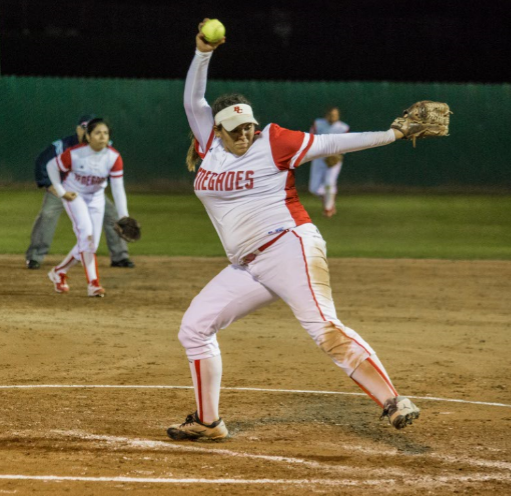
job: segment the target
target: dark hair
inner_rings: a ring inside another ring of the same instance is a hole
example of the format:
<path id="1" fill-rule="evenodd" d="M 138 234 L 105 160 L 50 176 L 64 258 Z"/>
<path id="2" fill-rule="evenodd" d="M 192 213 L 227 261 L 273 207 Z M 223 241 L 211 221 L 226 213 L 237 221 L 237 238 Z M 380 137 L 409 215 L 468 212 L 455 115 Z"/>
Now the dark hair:
<path id="1" fill-rule="evenodd" d="M 86 134 L 84 134 L 83 141 L 84 143 L 88 143 L 86 136 L 88 134 L 90 135 L 96 127 L 100 124 L 104 124 L 108 129 L 110 136 L 111 134 L 111 128 L 109 124 L 102 118 L 95 118 L 88 122 L 86 130 Z"/>
<path id="2" fill-rule="evenodd" d="M 231 94 L 225 94 L 220 96 L 213 102 L 212 107 L 213 117 L 219 112 L 224 109 L 230 106 L 237 104 L 244 104 L 251 105 L 247 98 L 241 94 L 235 93 Z"/>
<path id="3" fill-rule="evenodd" d="M 327 107 L 326 108 L 324 114 L 325 116 L 329 114 L 333 111 L 336 110 L 340 113 L 340 110 L 338 106 L 336 105 L 331 105 Z"/>

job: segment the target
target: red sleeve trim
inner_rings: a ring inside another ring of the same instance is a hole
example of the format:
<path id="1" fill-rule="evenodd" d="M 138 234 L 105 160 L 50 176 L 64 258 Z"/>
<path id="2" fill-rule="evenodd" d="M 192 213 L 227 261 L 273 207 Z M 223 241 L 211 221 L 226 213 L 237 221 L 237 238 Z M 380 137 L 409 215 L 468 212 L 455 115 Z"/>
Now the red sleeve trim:
<path id="1" fill-rule="evenodd" d="M 123 161 L 121 156 L 120 153 L 117 157 L 111 170 L 110 169 L 110 174 L 115 173 L 112 175 L 116 175 L 117 176 L 119 172 L 122 173 L 123 171 Z"/>
<path id="2" fill-rule="evenodd" d="M 62 172 L 67 172 L 71 170 L 72 165 L 71 148 L 66 150 L 63 153 L 56 157 L 57 164 L 59 168 Z"/>
<path id="3" fill-rule="evenodd" d="M 201 159 L 204 159 L 211 146 L 212 142 L 214 138 L 214 129 L 212 129 L 205 148 L 204 152 L 200 152 L 200 145 L 197 139 L 195 137 L 195 149 Z"/>
<path id="4" fill-rule="evenodd" d="M 273 159 L 275 164 L 279 170 L 286 170 L 290 169 L 292 159 L 302 146 L 305 133 L 300 131 L 292 131 L 281 127 L 276 124 L 271 124 L 269 132 L 269 141 Z"/>
<path id="5" fill-rule="evenodd" d="M 295 162 L 294 161 L 296 167 L 300 166 L 301 162 L 311 147 L 315 139 L 313 134 L 309 134 L 309 141 L 305 148 L 304 148 Z"/>

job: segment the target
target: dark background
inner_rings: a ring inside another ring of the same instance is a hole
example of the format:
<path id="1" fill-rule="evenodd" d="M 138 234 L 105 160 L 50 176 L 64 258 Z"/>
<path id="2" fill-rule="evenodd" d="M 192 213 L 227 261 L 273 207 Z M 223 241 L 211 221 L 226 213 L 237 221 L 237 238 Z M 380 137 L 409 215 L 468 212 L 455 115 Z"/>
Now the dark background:
<path id="1" fill-rule="evenodd" d="M 211 77 L 223 79 L 375 81 L 379 80 L 413 82 L 418 81 L 499 83 L 511 81 L 509 19 L 510 0 L 463 1 L 453 0 L 343 0 L 297 2 L 259 1 L 220 2 L 145 0 L 88 0 L 81 2 L 66 0 L 0 0 L 0 66 L 2 75 L 147 78 L 183 79 L 194 51 L 194 34 L 198 23 L 203 17 L 219 18 L 227 27 L 228 57 L 217 57 L 211 68 Z"/>

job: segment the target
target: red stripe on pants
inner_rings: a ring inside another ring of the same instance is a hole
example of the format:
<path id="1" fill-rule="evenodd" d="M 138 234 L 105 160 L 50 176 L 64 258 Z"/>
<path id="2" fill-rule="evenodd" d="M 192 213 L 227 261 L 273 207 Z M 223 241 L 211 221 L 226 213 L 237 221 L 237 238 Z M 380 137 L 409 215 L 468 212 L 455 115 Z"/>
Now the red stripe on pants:
<path id="1" fill-rule="evenodd" d="M 199 405 L 198 406 L 198 413 L 199 419 L 202 423 L 203 419 L 203 413 L 202 390 L 201 376 L 200 367 L 200 360 L 195 360 L 194 363 L 196 375 L 198 392 L 197 396 Z"/>
<path id="2" fill-rule="evenodd" d="M 370 355 L 370 352 L 360 343 L 356 339 L 352 337 L 347 335 L 344 331 L 333 323 L 333 322 L 326 319 L 321 309 L 313 289 L 309 273 L 309 269 L 302 239 L 296 232 L 292 231 L 293 234 L 299 239 L 301 247 L 302 254 L 304 261 L 306 274 L 309 288 L 316 306 L 323 321 L 328 322 L 336 329 L 347 338 L 351 340 L 361 347 L 364 351 Z"/>
<path id="3" fill-rule="evenodd" d="M 82 264 L 86 277 L 88 284 L 92 283 L 90 278 L 87 270 L 87 266 L 83 252 L 80 252 L 80 256 L 81 258 Z"/>
<path id="4" fill-rule="evenodd" d="M 394 394 L 396 396 L 398 396 L 398 393 L 391 382 L 390 381 L 386 374 L 381 370 L 373 360 L 369 357 L 367 360 L 375 369 L 382 378 L 386 383 Z"/>
<path id="5" fill-rule="evenodd" d="M 383 408 L 384 405 L 368 390 L 358 382 L 352 377 L 350 378 L 372 399 L 381 407 Z"/>

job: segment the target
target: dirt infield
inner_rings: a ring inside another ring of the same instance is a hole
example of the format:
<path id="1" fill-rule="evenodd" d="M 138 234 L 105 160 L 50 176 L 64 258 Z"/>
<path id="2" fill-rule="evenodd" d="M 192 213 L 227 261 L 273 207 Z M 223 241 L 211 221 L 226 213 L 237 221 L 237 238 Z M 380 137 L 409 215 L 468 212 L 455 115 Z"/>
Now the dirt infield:
<path id="1" fill-rule="evenodd" d="M 77 267 L 71 272 L 70 295 L 56 295 L 46 273 L 57 260 L 50 258 L 40 271 L 27 271 L 20 256 L 0 256 L 0 350 L 0 494 L 100 495 L 141 494 L 223 494 L 442 495 L 459 494 L 496 495 L 511 494 L 511 372 L 510 368 L 511 332 L 511 262 L 408 260 L 333 259 L 329 261 L 340 320 L 356 330 L 376 349 L 400 392 L 413 396 L 423 412 L 415 425 L 398 432 L 379 419 L 379 409 L 318 349 L 281 302 L 265 308 L 222 331 L 219 338 L 225 360 L 221 410 L 233 437 L 223 442 L 171 442 L 164 433 L 167 426 L 195 410 L 187 360 L 177 340 L 178 323 L 191 298 L 227 263 L 222 259 L 209 259 L 138 257 L 136 270 L 109 268 L 107 258 L 99 261 L 107 298 L 87 299 L 83 271 Z"/>

